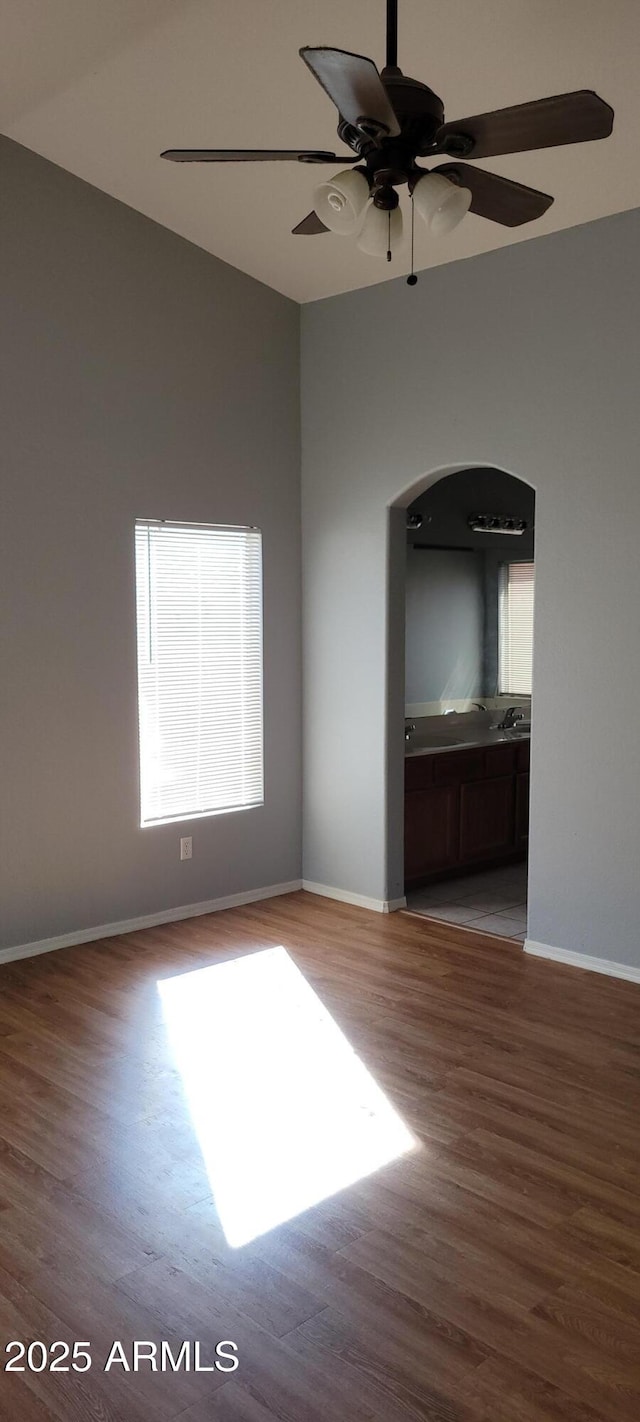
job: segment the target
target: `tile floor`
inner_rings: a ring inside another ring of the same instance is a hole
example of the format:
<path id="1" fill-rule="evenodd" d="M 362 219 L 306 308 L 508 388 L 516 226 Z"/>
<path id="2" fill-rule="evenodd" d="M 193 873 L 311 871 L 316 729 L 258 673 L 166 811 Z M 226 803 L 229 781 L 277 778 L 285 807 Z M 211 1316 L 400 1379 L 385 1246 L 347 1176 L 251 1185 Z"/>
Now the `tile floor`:
<path id="1" fill-rule="evenodd" d="M 411 911 L 478 930 L 524 941 L 527 925 L 527 863 L 519 863 L 489 871 L 468 874 L 463 877 L 442 881 L 407 894 L 407 906 Z"/>

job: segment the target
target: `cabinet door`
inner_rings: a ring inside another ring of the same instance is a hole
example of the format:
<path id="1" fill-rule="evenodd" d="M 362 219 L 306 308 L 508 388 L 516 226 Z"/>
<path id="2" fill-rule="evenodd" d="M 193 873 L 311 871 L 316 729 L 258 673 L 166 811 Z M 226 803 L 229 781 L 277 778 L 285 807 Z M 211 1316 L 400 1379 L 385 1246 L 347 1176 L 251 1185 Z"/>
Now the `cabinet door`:
<path id="1" fill-rule="evenodd" d="M 405 880 L 410 883 L 438 870 L 450 867 L 457 862 L 457 851 L 458 789 L 455 785 L 431 787 L 407 793 L 405 797 Z"/>
<path id="2" fill-rule="evenodd" d="M 514 777 L 508 776 L 468 784 L 461 786 L 460 819 L 460 861 L 490 858 L 512 848 L 514 843 Z"/>
<path id="3" fill-rule="evenodd" d="M 529 827 L 529 773 L 519 773 L 516 777 L 515 808 L 515 841 L 518 848 L 526 848 L 528 843 Z"/>

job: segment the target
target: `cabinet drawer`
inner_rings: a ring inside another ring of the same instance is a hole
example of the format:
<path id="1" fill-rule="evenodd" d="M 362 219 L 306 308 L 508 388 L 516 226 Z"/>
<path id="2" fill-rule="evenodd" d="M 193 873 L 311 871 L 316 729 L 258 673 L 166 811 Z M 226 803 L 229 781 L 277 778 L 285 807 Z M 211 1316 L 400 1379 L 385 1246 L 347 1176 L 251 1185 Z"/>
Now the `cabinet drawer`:
<path id="1" fill-rule="evenodd" d="M 527 740 L 517 745 L 517 759 L 516 763 L 518 771 L 528 771 L 530 767 L 530 742 Z"/>
<path id="2" fill-rule="evenodd" d="M 405 758 L 405 791 L 421 789 L 433 784 L 433 757 L 427 754 Z"/>
<path id="3" fill-rule="evenodd" d="M 485 775 L 484 752 L 482 748 L 472 750 L 440 754 L 433 757 L 434 763 L 434 785 L 459 784 L 462 782 L 480 779 Z"/>
<path id="4" fill-rule="evenodd" d="M 509 775 L 515 773 L 517 745 L 513 744 L 503 744 L 491 747 L 487 747 L 485 752 L 486 762 L 486 774 L 488 778 Z"/>

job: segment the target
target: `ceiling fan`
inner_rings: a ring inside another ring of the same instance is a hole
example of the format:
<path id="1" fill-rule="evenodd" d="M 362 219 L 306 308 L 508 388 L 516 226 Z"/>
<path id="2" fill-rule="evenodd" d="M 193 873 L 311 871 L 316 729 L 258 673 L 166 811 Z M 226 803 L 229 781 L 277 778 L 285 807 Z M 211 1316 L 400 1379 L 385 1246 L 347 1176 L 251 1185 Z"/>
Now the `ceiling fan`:
<path id="1" fill-rule="evenodd" d="M 353 157 L 317 149 L 249 150 L 169 149 L 160 156 L 173 162 L 295 161 L 313 164 L 349 163 L 353 165 L 315 189 L 313 210 L 293 230 L 294 235 L 312 235 L 329 232 L 356 236 L 360 250 L 390 258 L 403 233 L 397 188 L 407 183 L 412 199 L 412 217 L 416 209 L 434 236 L 442 235 L 454 229 L 468 210 L 507 227 L 515 227 L 539 218 L 553 202 L 553 197 L 463 161 L 605 138 L 612 132 L 614 112 L 595 92 L 583 89 L 445 123 L 443 102 L 428 86 L 403 74 L 397 63 L 398 0 L 387 0 L 387 62 L 381 73 L 369 58 L 332 48 L 301 48 L 299 53 L 338 110 L 338 136 L 355 153 Z M 416 159 L 447 158 L 432 171 L 418 165 Z M 412 270 L 410 284 L 418 281 Z"/>

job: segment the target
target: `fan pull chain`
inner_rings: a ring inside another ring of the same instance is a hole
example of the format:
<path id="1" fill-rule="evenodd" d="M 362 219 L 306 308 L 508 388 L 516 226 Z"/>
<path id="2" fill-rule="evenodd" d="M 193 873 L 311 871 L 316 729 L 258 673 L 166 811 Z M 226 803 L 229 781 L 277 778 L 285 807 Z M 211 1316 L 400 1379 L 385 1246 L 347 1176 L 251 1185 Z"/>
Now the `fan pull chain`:
<path id="1" fill-rule="evenodd" d="M 418 279 L 414 269 L 414 238 L 415 216 L 415 209 L 412 193 L 411 198 L 411 272 L 407 279 L 407 284 L 411 286 L 416 286 Z"/>
<path id="2" fill-rule="evenodd" d="M 391 262 L 392 258 L 391 245 L 391 210 L 388 213 L 388 235 L 387 262 Z"/>

